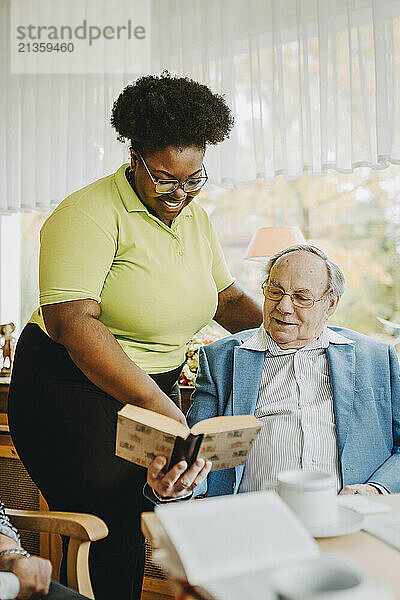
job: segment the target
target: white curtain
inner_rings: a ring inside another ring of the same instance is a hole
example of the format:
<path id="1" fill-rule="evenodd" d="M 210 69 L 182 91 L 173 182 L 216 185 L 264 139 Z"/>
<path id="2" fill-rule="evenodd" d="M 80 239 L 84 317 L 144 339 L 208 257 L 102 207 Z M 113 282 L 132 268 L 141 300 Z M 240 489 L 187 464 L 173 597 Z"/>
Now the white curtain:
<path id="1" fill-rule="evenodd" d="M 151 44 L 150 56 L 142 72 L 158 73 L 164 69 L 202 81 L 224 95 L 235 115 L 235 127 L 229 140 L 208 150 L 206 161 L 211 181 L 222 186 L 238 186 L 261 180 L 272 180 L 277 173 L 294 180 L 305 170 L 314 176 L 323 175 L 328 168 L 350 173 L 356 166 L 386 167 L 389 163 L 400 164 L 400 0 L 148 0 L 151 8 L 150 34 Z M 71 192 L 116 169 L 128 156 L 127 148 L 119 143 L 109 121 L 112 103 L 124 86 L 141 73 L 67 74 L 10 74 L 9 59 L 10 29 L 9 24 L 10 0 L 0 0 L 0 95 L 1 113 L 0 213 L 34 209 L 49 210 Z M 110 0 L 92 0 L 99 15 L 109 10 Z M 113 7 L 125 0 L 113 0 Z"/>

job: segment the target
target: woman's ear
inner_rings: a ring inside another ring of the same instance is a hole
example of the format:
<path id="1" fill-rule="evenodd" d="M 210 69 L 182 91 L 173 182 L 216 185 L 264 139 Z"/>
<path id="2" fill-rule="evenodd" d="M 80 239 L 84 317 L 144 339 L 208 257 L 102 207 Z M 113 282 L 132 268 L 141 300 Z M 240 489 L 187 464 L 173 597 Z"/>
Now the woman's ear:
<path id="1" fill-rule="evenodd" d="M 133 148 L 131 147 L 130 146 L 131 164 L 130 168 L 131 172 L 133 172 L 135 171 L 138 159 L 138 158 Z"/>

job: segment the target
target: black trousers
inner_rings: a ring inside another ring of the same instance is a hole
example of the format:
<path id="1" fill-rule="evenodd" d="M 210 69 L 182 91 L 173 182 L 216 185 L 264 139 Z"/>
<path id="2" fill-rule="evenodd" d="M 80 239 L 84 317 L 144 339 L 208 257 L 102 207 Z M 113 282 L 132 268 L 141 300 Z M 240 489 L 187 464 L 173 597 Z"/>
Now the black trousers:
<path id="1" fill-rule="evenodd" d="M 91 544 L 90 559 L 90 572 L 96 600 L 139 600 L 142 586 L 145 547 L 140 528 L 140 512 L 154 508 L 143 496 L 142 491 L 146 476 L 146 470 L 115 456 L 115 445 L 117 413 L 122 407 L 121 403 L 91 383 L 72 361 L 64 347 L 51 340 L 37 325 L 29 324 L 24 329 L 17 344 L 9 395 L 8 415 L 11 434 L 18 453 L 30 476 L 41 491 L 52 510 L 85 512 L 97 515 L 105 521 L 109 529 L 108 538 Z M 176 382 L 180 369 L 153 377 L 163 390 L 179 404 Z"/>
<path id="2" fill-rule="evenodd" d="M 68 588 L 64 587 L 64 586 L 52 581 L 50 586 L 49 593 L 45 596 L 40 598 L 40 600 L 87 600 L 86 596 L 83 596 L 77 592 Z"/>

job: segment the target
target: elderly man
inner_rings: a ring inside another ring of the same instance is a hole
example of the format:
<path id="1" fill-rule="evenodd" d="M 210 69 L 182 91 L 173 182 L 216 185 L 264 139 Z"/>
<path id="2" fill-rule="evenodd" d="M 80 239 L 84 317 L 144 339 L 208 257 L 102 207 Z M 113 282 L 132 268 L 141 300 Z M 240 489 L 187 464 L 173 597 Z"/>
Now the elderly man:
<path id="1" fill-rule="evenodd" d="M 158 501 L 173 500 L 200 493 L 212 496 L 276 488 L 277 472 L 292 469 L 322 470 L 334 475 L 339 493 L 370 495 L 400 491 L 400 384 L 399 363 L 393 347 L 351 330 L 326 326 L 327 319 L 334 313 L 344 289 L 344 278 L 340 269 L 320 249 L 307 245 L 291 246 L 272 257 L 267 265 L 267 276 L 262 286 L 264 295 L 263 322 L 259 329 L 244 331 L 202 348 L 199 355 L 199 366 L 192 406 L 188 414 L 188 425 L 212 416 L 254 413 L 262 422 L 261 432 L 253 447 L 245 466 L 209 473 L 211 466 L 200 459 L 190 468 L 182 461 L 164 475 L 165 458 L 159 456 L 149 468 L 147 495 L 155 495 Z"/>
<path id="2" fill-rule="evenodd" d="M 11 524 L 5 512 L 4 506 L 0 499 L 0 572 L 9 572 L 14 574 L 18 577 L 20 588 L 16 600 L 29 600 L 34 598 L 38 600 L 88 600 L 83 596 L 57 583 L 51 581 L 51 575 L 52 567 L 50 561 L 36 556 L 32 556 L 20 546 L 20 539 L 17 531 Z M 6 590 L 2 588 L 1 598 L 9 598 L 12 596 L 6 594 Z"/>

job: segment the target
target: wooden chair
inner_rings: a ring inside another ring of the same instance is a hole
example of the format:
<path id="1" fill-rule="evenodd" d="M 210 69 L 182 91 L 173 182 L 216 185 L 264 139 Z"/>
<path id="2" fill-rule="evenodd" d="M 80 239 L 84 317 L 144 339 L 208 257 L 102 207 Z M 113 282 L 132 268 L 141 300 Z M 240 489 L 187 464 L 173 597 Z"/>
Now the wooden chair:
<path id="1" fill-rule="evenodd" d="M 107 537 L 108 531 L 106 524 L 99 518 L 93 515 L 78 513 L 73 513 L 49 511 L 39 511 L 6 509 L 6 513 L 15 527 L 21 530 L 64 535 L 70 538 L 68 547 L 67 562 L 67 585 L 90 599 L 94 600 L 93 592 L 90 579 L 88 562 L 90 543 Z"/>

